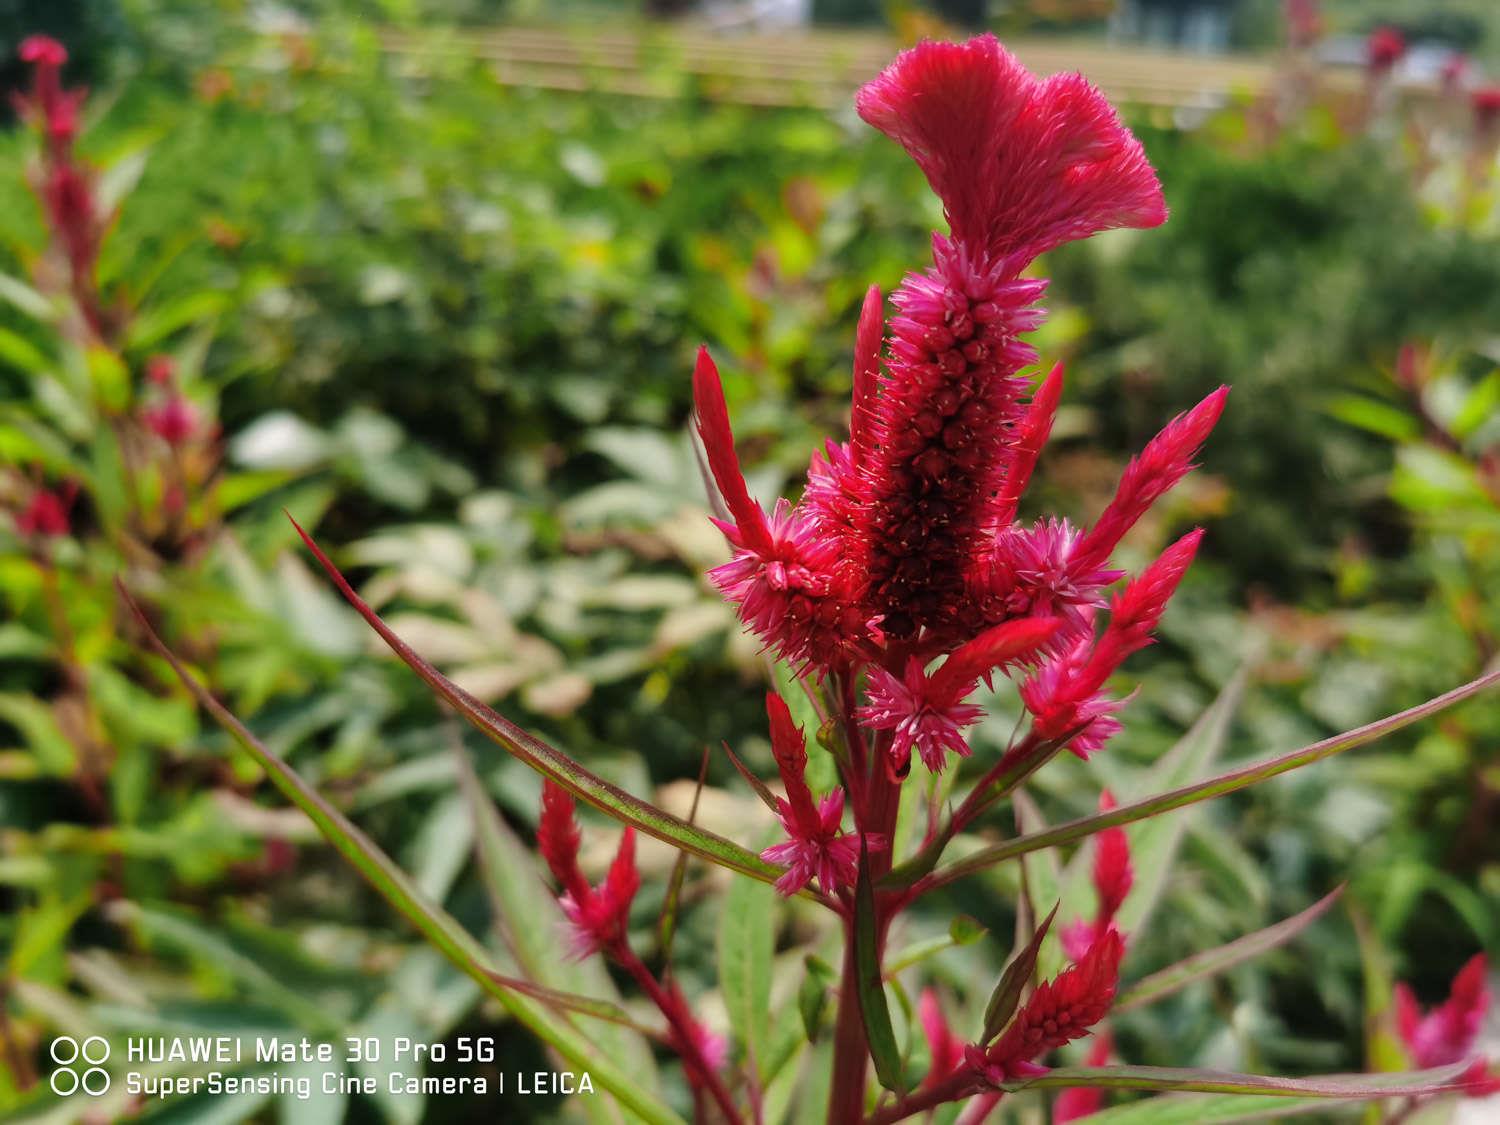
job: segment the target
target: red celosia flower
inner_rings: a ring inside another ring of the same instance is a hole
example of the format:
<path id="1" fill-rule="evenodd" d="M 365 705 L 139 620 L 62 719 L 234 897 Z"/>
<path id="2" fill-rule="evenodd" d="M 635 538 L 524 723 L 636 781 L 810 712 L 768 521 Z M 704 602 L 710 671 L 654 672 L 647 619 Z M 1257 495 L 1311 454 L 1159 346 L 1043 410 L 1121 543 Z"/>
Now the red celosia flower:
<path id="1" fill-rule="evenodd" d="M 1052 1125 L 1063 1125 L 1098 1112 L 1103 1108 L 1105 1090 L 1100 1087 L 1074 1087 L 1062 1091 L 1054 1103 L 1052 1113 Z M 1095 1036 L 1084 1064 L 1091 1067 L 1107 1066 L 1113 1047 L 1112 1035 L 1106 1029 Z"/>
<path id="2" fill-rule="evenodd" d="M 171 356 L 164 354 L 155 354 L 146 363 L 146 376 L 149 382 L 158 386 L 168 386 L 173 382 L 176 372 L 176 362 Z"/>
<path id="3" fill-rule="evenodd" d="M 816 656 L 821 665 L 831 664 L 862 635 L 862 624 L 842 597 L 840 546 L 835 538 L 820 533 L 816 519 L 780 500 L 769 520 L 747 491 L 737 459 L 718 372 L 706 350 L 700 349 L 694 375 L 694 397 L 698 429 L 714 478 L 732 520 L 716 521 L 736 550 L 734 560 L 709 574 L 728 599 L 738 604 L 742 621 L 782 658 L 803 666 Z"/>
<path id="4" fill-rule="evenodd" d="M 158 405 L 144 409 L 141 416 L 147 427 L 169 444 L 175 446 L 186 442 L 198 430 L 199 418 L 197 410 L 183 395 L 174 392 Z"/>
<path id="5" fill-rule="evenodd" d="M 845 800 L 844 790 L 836 788 L 816 803 L 805 781 L 807 758 L 803 731 L 794 725 L 788 706 L 778 694 L 768 692 L 766 700 L 773 751 L 787 796 L 777 799 L 778 815 L 789 839 L 762 852 L 761 858 L 788 868 L 774 885 L 779 892 L 790 897 L 815 878 L 826 894 L 855 882 L 860 852 L 858 836 L 842 832 L 841 823 Z"/>
<path id="6" fill-rule="evenodd" d="M 608 952 L 625 947 L 629 909 L 640 882 L 634 859 L 634 829 L 626 826 L 615 858 L 603 882 L 596 890 L 587 882 L 577 864 L 580 835 L 572 796 L 549 779 L 544 783 L 538 833 L 539 851 L 564 890 L 558 901 L 569 923 L 569 943 L 572 954 L 580 958 L 601 950 Z"/>
<path id="7" fill-rule="evenodd" d="M 69 535 L 71 530 L 69 513 L 77 494 L 77 483 L 69 482 L 56 491 L 39 488 L 33 491 L 25 506 L 15 517 L 16 531 L 23 536 L 35 536 L 41 538 L 54 538 Z"/>
<path id="8" fill-rule="evenodd" d="M 971 1045 L 966 1052 L 967 1062 L 992 1085 L 1033 1077 L 1045 1071 L 1033 1061 L 1054 1049 L 1083 1036 L 1106 1015 L 1113 1002 L 1118 983 L 1118 970 L 1123 947 L 1119 933 L 1111 929 L 1093 944 L 1082 960 L 1040 985 L 993 1045 L 986 1049 Z"/>
<path id="9" fill-rule="evenodd" d="M 1046 282 L 1017 276 L 1031 259 L 1062 242 L 1115 226 L 1152 226 L 1166 218 L 1159 185 L 1140 147 L 1103 98 L 1077 74 L 1035 79 L 990 35 L 959 44 L 926 43 L 904 53 L 857 97 L 860 115 L 907 148 L 943 201 L 952 237 L 934 237 L 934 268 L 906 278 L 896 293 L 888 360 L 869 425 L 860 425 L 852 451 L 862 490 L 851 551 L 857 598 L 887 636 L 903 641 L 927 630 L 934 649 L 972 637 L 975 621 L 965 608 L 965 578 L 993 522 L 991 504 L 1003 486 L 1025 383 L 1015 374 L 1037 356 L 1018 336 L 1041 323 L 1037 302 Z"/>
<path id="10" fill-rule="evenodd" d="M 83 91 L 65 91 L 61 85 L 60 71 L 68 57 L 66 49 L 57 41 L 45 35 L 33 35 L 22 42 L 18 53 L 22 61 L 33 65 L 33 83 L 30 95 L 18 95 L 16 101 L 20 112 L 40 126 L 54 148 L 66 146 L 76 134 L 78 126 L 78 109 L 84 96 Z"/>
<path id="11" fill-rule="evenodd" d="M 1470 95 L 1471 105 L 1477 130 L 1483 133 L 1493 130 L 1500 121 L 1500 84 L 1489 84 L 1473 90 Z"/>
<path id="12" fill-rule="evenodd" d="M 1177 541 L 1111 601 L 1110 621 L 1100 637 L 1091 646 L 1087 639 L 1042 666 L 1041 670 L 1021 686 L 1021 698 L 1034 718 L 1034 731 L 1045 739 L 1059 739 L 1087 724 L 1082 734 L 1070 741 L 1070 748 L 1085 759 L 1102 745 L 1102 739 L 1119 729 L 1109 714 L 1120 705 L 1100 694 L 1100 689 L 1128 655 L 1150 644 L 1152 631 L 1195 554 L 1203 532 L 1194 530 Z"/>
<path id="13" fill-rule="evenodd" d="M 1173 418 L 1127 466 L 1118 485 L 1115 496 L 1074 552 L 1074 565 L 1082 568 L 1105 565 L 1121 538 L 1157 500 L 1179 482 L 1193 467 L 1193 459 L 1222 413 L 1229 388 L 1221 386 L 1192 409 Z"/>
<path id="14" fill-rule="evenodd" d="M 1390 71 L 1407 52 L 1407 42 L 1402 32 L 1394 27 L 1382 26 L 1370 33 L 1366 45 L 1368 66 L 1373 70 L 1382 73 Z"/>
<path id="15" fill-rule="evenodd" d="M 953 1073 L 962 1064 L 964 1053 L 964 1042 L 953 1031 L 944 1015 L 938 995 L 932 987 L 926 987 L 919 998 L 918 1015 L 928 1045 L 931 1063 L 921 1085 L 930 1087 L 936 1085 Z"/>
<path id="16" fill-rule="evenodd" d="M 868 703 L 857 711 L 857 717 L 872 728 L 894 730 L 890 751 L 893 774 L 905 775 L 913 747 L 917 750 L 925 766 L 935 774 L 943 768 L 948 750 L 966 758 L 971 753 L 961 731 L 983 716 L 983 708 L 962 702 L 976 690 L 979 679 L 996 669 L 1032 657 L 1057 629 L 1059 621 L 1048 616 L 1011 621 L 988 630 L 954 651 L 936 671 L 927 675 L 919 658 L 909 657 L 902 679 L 879 667 L 870 669 L 867 691 Z"/>
<path id="17" fill-rule="evenodd" d="M 1080 533 L 1065 520 L 1049 519 L 1026 528 L 1013 525 L 996 534 L 991 553 L 973 583 L 972 598 L 987 620 L 1003 620 L 1035 614 L 1056 615 L 1066 625 L 1057 638 L 1062 643 L 1086 633 L 1094 610 L 1106 604 L 1102 590 L 1121 576 L 1121 571 L 1101 568 L 1079 553 Z"/>
<path id="18" fill-rule="evenodd" d="M 1133 884 L 1133 871 L 1127 833 L 1119 826 L 1103 830 L 1094 836 L 1093 882 L 1098 904 L 1094 922 L 1077 919 L 1064 929 L 1061 936 L 1065 953 L 1073 961 L 1082 960 L 1093 943 L 1114 927 L 1114 920 Z M 1106 789 L 1100 795 L 1099 812 L 1106 812 L 1117 806 L 1110 791 Z"/>
<path id="19" fill-rule="evenodd" d="M 1482 953 L 1471 958 L 1454 978 L 1448 1000 L 1424 1015 L 1418 1005 L 1410 988 L 1404 983 L 1397 983 L 1395 994 L 1395 1010 L 1398 1032 L 1415 1064 L 1422 1068 L 1440 1067 L 1463 1061 L 1471 1056 L 1490 1003 L 1490 995 L 1486 980 L 1487 960 Z"/>

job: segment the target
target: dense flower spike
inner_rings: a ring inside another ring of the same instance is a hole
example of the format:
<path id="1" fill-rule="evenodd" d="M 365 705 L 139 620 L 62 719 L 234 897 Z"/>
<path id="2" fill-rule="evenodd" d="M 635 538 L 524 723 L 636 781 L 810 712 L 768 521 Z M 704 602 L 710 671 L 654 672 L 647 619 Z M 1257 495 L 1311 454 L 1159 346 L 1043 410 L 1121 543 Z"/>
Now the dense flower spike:
<path id="1" fill-rule="evenodd" d="M 1032 614 L 1056 614 L 1067 626 L 1059 640 L 1071 640 L 1086 633 L 1095 610 L 1105 605 L 1103 589 L 1121 576 L 1122 571 L 1105 569 L 1080 556 L 1080 533 L 1065 520 L 1049 519 L 1026 528 L 1013 525 L 1000 531 L 970 583 L 973 608 L 987 621 L 1012 619 Z"/>
<path id="2" fill-rule="evenodd" d="M 1081 961 L 1095 942 L 1114 928 L 1114 920 L 1133 884 L 1134 880 L 1127 833 L 1120 826 L 1098 832 L 1093 839 L 1094 853 L 1092 875 L 1098 905 L 1093 923 L 1078 918 L 1063 930 L 1061 937 L 1065 954 L 1073 961 Z M 1107 788 L 1101 794 L 1098 811 L 1106 812 L 1117 806 L 1112 794 Z"/>
<path id="3" fill-rule="evenodd" d="M 925 1087 L 935 1086 L 959 1068 L 964 1058 L 964 1041 L 954 1033 L 945 1016 L 937 993 L 932 987 L 926 987 L 919 998 L 918 1015 L 928 1047 L 931 1061 L 928 1071 L 922 1082 Z"/>
<path id="4" fill-rule="evenodd" d="M 1112 929 L 1095 942 L 1081 961 L 1039 986 L 997 1040 L 986 1049 L 971 1045 L 965 1055 L 970 1064 L 991 1086 L 1035 1076 L 1044 1070 L 1033 1061 L 1054 1049 L 1088 1034 L 1089 1029 L 1106 1015 L 1115 997 L 1123 945 L 1119 934 Z"/>
<path id="5" fill-rule="evenodd" d="M 174 390 L 166 399 L 156 405 L 145 408 L 142 412 L 142 418 L 147 427 L 170 445 L 175 446 L 184 444 L 197 432 L 200 420 L 196 409 L 187 398 Z"/>
<path id="6" fill-rule="evenodd" d="M 58 491 L 41 488 L 34 490 L 25 505 L 14 517 L 17 534 L 24 536 L 34 536 L 42 539 L 63 537 L 71 533 L 70 510 L 77 493 L 77 485 L 71 482 Z"/>
<path id="7" fill-rule="evenodd" d="M 766 700 L 773 751 L 787 796 L 777 798 L 778 814 L 789 839 L 760 853 L 764 860 L 786 866 L 787 871 L 775 884 L 777 890 L 787 896 L 797 893 L 815 877 L 824 893 L 832 893 L 855 882 L 860 849 L 857 835 L 842 833 L 841 824 L 845 802 L 844 790 L 837 788 L 816 803 L 804 779 L 807 760 L 804 731 L 794 725 L 788 706 L 778 694 L 768 692 Z"/>
<path id="8" fill-rule="evenodd" d="M 569 946 L 574 956 L 581 958 L 602 950 L 617 955 L 625 946 L 629 909 L 640 883 L 634 859 L 634 828 L 625 828 L 616 856 L 602 884 L 596 889 L 590 886 L 577 865 L 580 835 L 572 796 L 550 780 L 544 782 L 538 833 L 539 851 L 564 890 L 558 901 L 569 923 Z"/>
<path id="9" fill-rule="evenodd" d="M 855 714 L 871 728 L 893 730 L 890 751 L 893 776 L 904 776 L 914 747 L 930 772 L 941 772 L 948 750 L 966 758 L 971 752 L 961 730 L 982 718 L 983 708 L 963 701 L 977 689 L 979 677 L 1031 656 L 1054 634 L 1060 622 L 1051 617 L 1020 619 L 992 628 L 954 651 L 939 669 L 928 675 L 917 657 L 910 657 L 900 680 L 883 668 L 871 668 L 867 690 L 868 703 Z"/>
<path id="10" fill-rule="evenodd" d="M 1472 1057 L 1491 999 L 1486 979 L 1487 963 L 1485 955 L 1481 953 L 1470 959 L 1455 977 L 1447 1000 L 1424 1015 L 1409 987 L 1401 982 L 1395 988 L 1395 1007 L 1398 1032 L 1414 1063 L 1421 1068 L 1439 1067 L 1464 1061 Z"/>

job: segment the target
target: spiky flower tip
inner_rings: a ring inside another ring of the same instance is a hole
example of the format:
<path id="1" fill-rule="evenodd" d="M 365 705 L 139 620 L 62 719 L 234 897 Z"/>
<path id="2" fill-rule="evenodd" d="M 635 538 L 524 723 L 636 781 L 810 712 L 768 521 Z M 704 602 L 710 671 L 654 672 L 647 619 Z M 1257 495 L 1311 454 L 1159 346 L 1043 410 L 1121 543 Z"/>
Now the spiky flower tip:
<path id="1" fill-rule="evenodd" d="M 563 888 L 558 901 L 568 923 L 568 944 L 570 953 L 579 960 L 596 952 L 613 952 L 625 947 L 630 905 L 641 883 L 634 859 L 634 828 L 625 828 L 617 852 L 603 883 L 596 890 L 583 875 L 577 861 L 581 837 L 572 796 L 549 779 L 543 786 L 541 815 L 537 831 L 539 849 L 548 866 Z"/>
<path id="2" fill-rule="evenodd" d="M 973 1044 L 965 1050 L 967 1063 L 992 1086 L 1037 1076 L 1046 1070 L 1033 1061 L 1068 1042 L 1083 1037 L 1107 1014 L 1116 994 L 1123 944 L 1117 931 L 1111 929 L 1093 944 L 1084 958 L 1048 982 L 1041 984 L 994 1043 L 986 1049 Z"/>
<path id="3" fill-rule="evenodd" d="M 823 891 L 830 894 L 855 882 L 860 851 L 859 837 L 841 830 L 846 794 L 838 787 L 816 802 L 805 780 L 807 760 L 804 731 L 794 725 L 788 706 L 775 692 L 767 694 L 766 700 L 773 751 L 787 796 L 777 798 L 778 817 L 789 838 L 762 851 L 761 859 L 787 867 L 774 886 L 781 894 L 791 896 L 815 879 Z M 867 847 L 876 847 L 880 842 L 867 838 Z"/>
<path id="4" fill-rule="evenodd" d="M 1087 954 L 1093 943 L 1114 928 L 1115 918 L 1133 886 L 1134 877 L 1127 833 L 1117 826 L 1098 832 L 1093 838 L 1094 853 L 1092 875 L 1097 904 L 1094 920 L 1077 919 L 1062 931 L 1061 938 L 1064 951 L 1071 961 L 1081 961 Z M 1100 794 L 1099 812 L 1107 812 L 1117 806 L 1112 794 L 1107 788 Z"/>

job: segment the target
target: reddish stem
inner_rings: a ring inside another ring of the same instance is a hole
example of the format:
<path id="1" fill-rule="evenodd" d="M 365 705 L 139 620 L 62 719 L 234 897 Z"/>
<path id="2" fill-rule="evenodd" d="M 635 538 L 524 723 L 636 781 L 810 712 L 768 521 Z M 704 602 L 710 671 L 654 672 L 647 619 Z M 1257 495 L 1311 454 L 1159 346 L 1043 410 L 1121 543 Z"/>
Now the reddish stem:
<path id="1" fill-rule="evenodd" d="M 867 1125 L 888 1125 L 978 1092 L 982 1084 L 973 1071 L 967 1067 L 962 1067 L 952 1075 L 937 1084 L 917 1090 L 872 1115 Z"/>
<path id="2" fill-rule="evenodd" d="M 743 1125 L 743 1120 L 721 1078 L 701 1052 L 694 1027 L 678 1002 L 665 990 L 645 965 L 623 940 L 610 950 L 611 956 L 624 968 L 659 1009 L 671 1028 L 673 1045 L 681 1056 L 688 1070 L 690 1083 L 695 1090 L 705 1086 L 728 1123 Z"/>

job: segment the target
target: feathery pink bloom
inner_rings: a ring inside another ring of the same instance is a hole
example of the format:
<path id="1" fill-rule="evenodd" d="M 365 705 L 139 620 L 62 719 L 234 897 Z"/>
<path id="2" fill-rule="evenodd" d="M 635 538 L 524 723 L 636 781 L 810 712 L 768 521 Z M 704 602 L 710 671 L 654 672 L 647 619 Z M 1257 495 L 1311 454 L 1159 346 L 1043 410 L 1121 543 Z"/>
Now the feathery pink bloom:
<path id="1" fill-rule="evenodd" d="M 1395 1011 L 1398 1033 L 1416 1065 L 1421 1068 L 1440 1067 L 1463 1061 L 1471 1056 L 1490 1004 L 1490 994 L 1486 980 L 1487 962 L 1485 954 L 1477 954 L 1465 964 L 1453 980 L 1449 997 L 1440 1005 L 1423 1014 L 1411 989 L 1405 983 L 1397 983 L 1395 993 Z"/>
<path id="2" fill-rule="evenodd" d="M 21 60 L 34 66 L 30 94 L 16 96 L 16 103 L 21 114 L 41 126 L 51 145 L 56 148 L 69 144 L 78 130 L 78 110 L 84 95 L 82 90 L 66 91 L 61 84 L 60 70 L 69 57 L 62 44 L 45 35 L 33 35 L 22 42 L 19 51 Z"/>
<path id="3" fill-rule="evenodd" d="M 1124 703 L 1099 690 L 1080 694 L 1076 687 L 1093 651 L 1092 637 L 1083 637 L 1067 650 L 1051 658 L 1032 676 L 1023 682 L 1020 688 L 1022 702 L 1033 716 L 1035 732 L 1045 740 L 1063 738 L 1071 731 L 1082 728 L 1069 742 L 1067 748 L 1085 762 L 1123 728 L 1114 715 Z"/>
<path id="4" fill-rule="evenodd" d="M 1105 604 L 1103 589 L 1121 576 L 1123 571 L 1104 569 L 1079 556 L 1080 533 L 1065 520 L 1048 519 L 1025 529 L 1013 524 L 996 534 L 990 554 L 977 573 L 971 594 L 974 605 L 987 621 L 999 621 L 1031 615 L 1055 615 L 1065 623 L 1056 640 L 1065 641 L 1086 634 L 1094 611 Z"/>
<path id="5" fill-rule="evenodd" d="M 804 777 L 807 761 L 804 732 L 794 725 L 788 705 L 773 691 L 766 698 L 773 752 L 787 796 L 777 798 L 778 815 L 789 840 L 765 849 L 760 858 L 788 868 L 774 885 L 782 895 L 794 895 L 816 877 L 821 890 L 829 894 L 856 881 L 860 849 L 857 835 L 843 833 L 841 826 L 845 800 L 843 788 L 836 788 L 816 803 Z"/>
<path id="6" fill-rule="evenodd" d="M 716 522 L 736 550 L 732 561 L 711 571 L 709 575 L 729 601 L 737 604 L 741 620 L 781 658 L 798 665 L 832 665 L 864 634 L 864 619 L 844 600 L 841 576 L 842 553 L 839 541 L 819 526 L 819 510 L 809 514 L 780 499 L 771 517 L 750 497 L 739 466 L 719 375 L 706 349 L 700 349 L 694 373 L 694 395 L 697 427 L 715 482 L 732 519 Z M 826 490 L 836 492 L 839 486 L 830 477 Z M 830 457 L 840 458 L 830 442 Z"/>
<path id="7" fill-rule="evenodd" d="M 589 885 L 577 864 L 580 835 L 572 796 L 550 779 L 544 782 L 537 841 L 543 858 L 564 889 L 558 901 L 569 924 L 569 945 L 571 954 L 580 959 L 601 950 L 608 952 L 621 948 L 626 940 L 629 909 L 640 883 L 634 859 L 634 828 L 625 827 L 615 858 L 602 884 L 596 889 Z"/>
<path id="8" fill-rule="evenodd" d="M 931 773 L 941 772 L 949 750 L 965 758 L 971 753 L 961 729 L 978 721 L 984 713 L 980 706 L 963 702 L 977 687 L 980 676 L 1034 656 L 1058 628 L 1058 620 L 1049 616 L 1020 619 L 993 627 L 957 649 L 929 676 L 918 657 L 909 657 L 901 679 L 880 667 L 870 669 L 866 692 L 868 702 L 855 713 L 871 729 L 888 729 L 894 732 L 890 748 L 892 772 L 899 777 L 906 773 L 913 748 Z"/>
<path id="9" fill-rule="evenodd" d="M 1389 26 L 1382 26 L 1371 32 L 1367 39 L 1366 46 L 1367 65 L 1375 72 L 1382 73 L 1389 72 L 1406 53 L 1408 46 L 1404 35 L 1399 29 Z"/>
<path id="10" fill-rule="evenodd" d="M 16 531 L 23 536 L 45 538 L 55 538 L 70 535 L 71 527 L 69 513 L 77 494 L 77 484 L 69 482 L 56 491 L 40 488 L 33 491 L 25 506 L 15 516 Z"/>
<path id="11" fill-rule="evenodd" d="M 200 419 L 197 410 L 186 397 L 174 391 L 163 401 L 142 411 L 142 418 L 147 427 L 170 445 L 176 446 L 184 443 L 198 430 Z"/>
<path id="12" fill-rule="evenodd" d="M 1036 352 L 1018 337 L 1038 326 L 1044 281 L 1017 276 L 1035 256 L 1059 244 L 1114 226 L 1153 226 L 1166 218 L 1159 185 L 1139 145 L 1100 94 L 1075 74 L 1035 79 L 990 35 L 961 44 L 924 43 L 904 53 L 857 96 L 861 117 L 906 147 L 944 203 L 952 237 L 934 236 L 934 268 L 908 276 L 895 294 L 886 372 L 880 378 L 872 419 L 861 418 L 851 453 L 864 494 L 854 529 L 851 572 L 860 585 L 856 597 L 886 635 L 902 642 L 922 635 L 932 651 L 972 637 L 975 624 L 965 610 L 965 577 L 992 523 L 990 506 L 1004 484 L 1012 430 L 1022 415 L 1019 369 L 1035 360 Z"/>
<path id="13" fill-rule="evenodd" d="M 966 1061 L 991 1085 L 1033 1077 L 1046 1071 L 1033 1061 L 1070 1041 L 1083 1037 L 1106 1015 L 1113 1002 L 1118 984 L 1118 971 L 1123 948 L 1119 933 L 1112 929 L 1092 944 L 1084 958 L 1038 987 L 997 1040 L 987 1049 L 972 1045 L 966 1051 Z"/>
<path id="14" fill-rule="evenodd" d="M 1098 903 L 1093 923 L 1078 918 L 1063 930 L 1061 937 L 1065 954 L 1074 962 L 1082 960 L 1093 943 L 1113 928 L 1115 917 L 1133 885 L 1134 878 L 1127 833 L 1119 826 L 1103 830 L 1093 837 L 1093 884 Z M 1098 811 L 1107 812 L 1117 806 L 1112 794 L 1107 788 L 1101 794 Z"/>
<path id="15" fill-rule="evenodd" d="M 953 1031 L 944 1014 L 936 990 L 926 986 L 919 997 L 918 1015 L 929 1050 L 931 1064 L 921 1084 L 925 1087 L 935 1086 L 961 1066 L 964 1055 L 964 1043 Z"/>
<path id="16" fill-rule="evenodd" d="M 1124 535 L 1158 499 L 1173 487 L 1194 467 L 1193 459 L 1222 414 L 1229 387 L 1221 386 L 1190 410 L 1173 418 L 1126 467 L 1114 497 L 1092 529 L 1087 532 L 1074 553 L 1079 566 L 1101 566 L 1107 562 L 1115 547 Z"/>
<path id="17" fill-rule="evenodd" d="M 1020 421 L 1006 457 L 1002 487 L 988 516 L 996 527 L 1004 527 L 1011 522 L 1043 448 L 1049 437 L 1063 388 L 1063 366 L 1057 363 L 1033 394 Z"/>
<path id="18" fill-rule="evenodd" d="M 1100 1111 L 1104 1106 L 1104 1089 L 1100 1087 L 1074 1087 L 1062 1091 L 1054 1103 L 1052 1113 L 1052 1125 L 1063 1125 L 1089 1116 Z M 1113 1049 L 1113 1041 L 1108 1029 L 1095 1035 L 1084 1065 L 1091 1067 L 1101 1067 L 1107 1065 Z"/>

